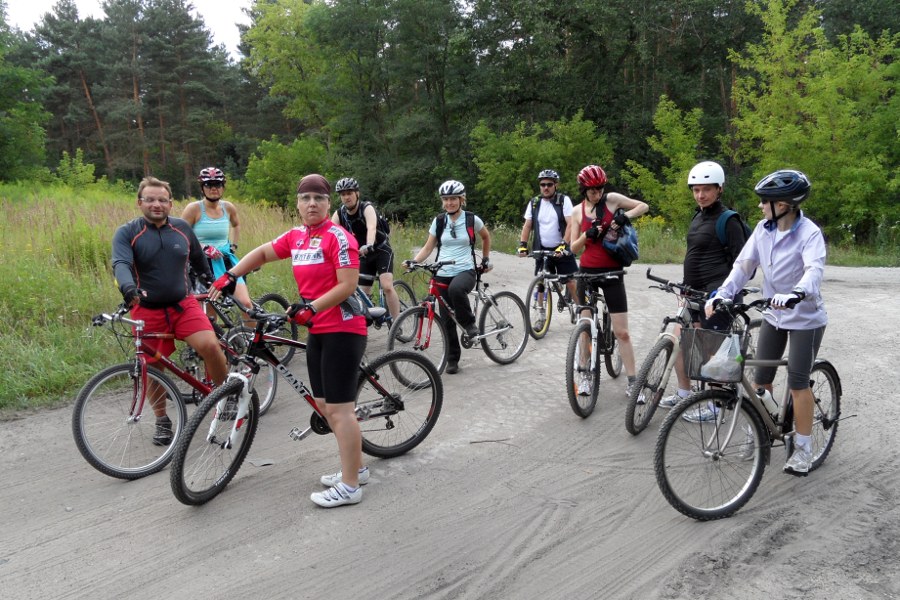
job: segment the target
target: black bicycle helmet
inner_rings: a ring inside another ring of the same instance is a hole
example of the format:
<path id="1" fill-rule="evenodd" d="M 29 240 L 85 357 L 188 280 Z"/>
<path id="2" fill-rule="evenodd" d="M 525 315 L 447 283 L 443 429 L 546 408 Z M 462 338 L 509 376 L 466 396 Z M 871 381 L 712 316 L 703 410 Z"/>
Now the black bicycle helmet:
<path id="1" fill-rule="evenodd" d="M 811 190 L 811 183 L 805 174 L 799 171 L 786 169 L 777 171 L 766 176 L 758 182 L 754 188 L 755 192 L 762 200 L 776 202 L 785 202 L 796 206 L 808 198 Z"/>
<path id="2" fill-rule="evenodd" d="M 345 191 L 359 191 L 359 184 L 357 180 L 348 176 L 347 178 L 343 178 L 337 181 L 335 185 L 334 191 L 338 193 Z"/>
<path id="3" fill-rule="evenodd" d="M 550 169 L 546 169 L 541 171 L 538 175 L 538 180 L 547 179 L 552 179 L 557 182 L 558 182 L 560 178 L 558 173 L 554 170 Z"/>

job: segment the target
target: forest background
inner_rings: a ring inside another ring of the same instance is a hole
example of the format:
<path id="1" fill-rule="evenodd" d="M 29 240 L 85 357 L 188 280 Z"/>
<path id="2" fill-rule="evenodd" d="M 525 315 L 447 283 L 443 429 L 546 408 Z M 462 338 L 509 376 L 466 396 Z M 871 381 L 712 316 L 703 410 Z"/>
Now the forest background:
<path id="1" fill-rule="evenodd" d="M 115 225 L 135 216 L 134 189 L 148 173 L 171 182 L 179 199 L 197 196 L 196 173 L 205 166 L 221 166 L 228 176 L 227 198 L 241 203 L 263 242 L 290 221 L 296 180 L 308 171 L 360 179 L 364 194 L 403 229 L 424 226 L 439 209 L 436 186 L 450 177 L 466 183 L 470 207 L 514 243 L 526 200 L 537 193 L 536 174 L 546 167 L 561 172 L 561 187 L 577 201 L 576 172 L 587 163 L 602 164 L 615 189 L 647 201 L 652 211 L 637 224 L 650 260 L 678 260 L 694 205 L 686 185 L 686 173 L 697 160 L 718 160 L 726 168 L 725 202 L 755 222 L 759 217 L 753 184 L 777 168 L 799 168 L 812 178 L 813 196 L 804 207 L 825 232 L 831 254 L 859 264 L 900 265 L 900 97 L 897 93 L 900 16 L 894 0 L 505 0 L 256 0 L 235 61 L 183 0 L 105 0 L 105 18 L 80 18 L 73 0 L 62 0 L 28 32 L 10 29 L 0 0 L 0 308 L 8 318 L 0 328 L 0 374 L 0 409 L 59 394 L 82 382 L 106 350 L 89 357 L 71 339 L 90 313 L 113 308 L 84 297 L 100 289 L 105 302 L 115 299 L 109 271 L 109 240 Z M 26 384 L 23 364 L 34 374 Z"/>

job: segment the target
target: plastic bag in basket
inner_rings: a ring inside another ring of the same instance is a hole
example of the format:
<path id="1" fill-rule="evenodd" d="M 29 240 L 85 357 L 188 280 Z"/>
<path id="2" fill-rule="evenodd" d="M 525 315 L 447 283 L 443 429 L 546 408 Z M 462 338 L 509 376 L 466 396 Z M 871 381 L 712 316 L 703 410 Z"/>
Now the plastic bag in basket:
<path id="1" fill-rule="evenodd" d="M 742 373 L 742 360 L 740 339 L 737 334 L 733 334 L 724 340 L 712 358 L 701 367 L 701 376 L 714 381 L 733 382 L 741 381 Z"/>

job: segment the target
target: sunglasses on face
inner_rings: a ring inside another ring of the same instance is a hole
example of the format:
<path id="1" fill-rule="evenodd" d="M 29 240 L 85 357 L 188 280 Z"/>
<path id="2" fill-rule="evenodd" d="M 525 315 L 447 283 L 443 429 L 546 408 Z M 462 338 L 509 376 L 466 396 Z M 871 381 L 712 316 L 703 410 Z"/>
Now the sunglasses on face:
<path id="1" fill-rule="evenodd" d="M 223 188 L 224 184 L 220 182 L 208 182 L 203 184 L 203 187 L 210 188 Z"/>
<path id="2" fill-rule="evenodd" d="M 546 182 L 542 182 L 538 185 L 543 188 L 548 187 L 553 187 L 557 184 L 550 182 L 551 183 Z"/>

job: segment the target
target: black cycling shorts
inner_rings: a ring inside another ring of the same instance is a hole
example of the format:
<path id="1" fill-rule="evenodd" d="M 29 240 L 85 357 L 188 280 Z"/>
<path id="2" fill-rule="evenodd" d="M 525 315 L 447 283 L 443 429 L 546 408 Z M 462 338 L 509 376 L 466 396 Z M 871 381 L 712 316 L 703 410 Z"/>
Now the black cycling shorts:
<path id="1" fill-rule="evenodd" d="M 355 402 L 359 380 L 360 364 L 366 347 L 367 337 L 359 334 L 340 332 L 317 334 L 310 332 L 307 342 L 307 365 L 311 389 L 315 398 L 324 398 L 326 403 L 333 404 Z"/>
<path id="2" fill-rule="evenodd" d="M 618 278 L 609 280 L 601 284 L 589 284 L 593 287 L 599 287 L 603 292 L 608 309 L 611 314 L 620 313 L 627 313 L 628 309 L 627 302 L 627 298 L 624 281 L 624 276 Z M 588 284 L 583 280 L 579 279 L 577 286 L 578 297 L 581 304 L 587 304 L 587 297 L 586 293 Z M 621 270 L 620 268 L 601 268 L 581 267 L 580 271 L 584 273 L 593 274 L 597 274 Z"/>
<path id="3" fill-rule="evenodd" d="M 393 252 L 390 245 L 385 244 L 372 250 L 365 256 L 360 258 L 360 285 L 368 287 L 373 285 L 375 278 L 386 272 L 393 273 Z"/>

